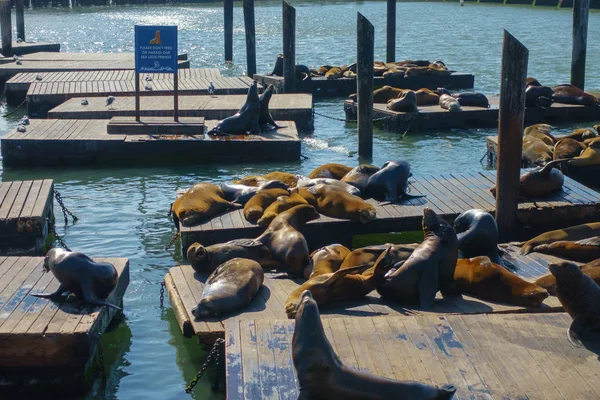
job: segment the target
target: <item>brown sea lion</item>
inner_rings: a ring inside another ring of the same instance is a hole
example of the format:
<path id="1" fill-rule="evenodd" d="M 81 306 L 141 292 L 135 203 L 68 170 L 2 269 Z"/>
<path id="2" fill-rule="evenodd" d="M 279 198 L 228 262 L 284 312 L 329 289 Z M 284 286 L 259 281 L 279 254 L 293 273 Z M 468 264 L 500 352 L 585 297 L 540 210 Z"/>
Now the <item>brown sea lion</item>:
<path id="1" fill-rule="evenodd" d="M 563 159 L 568 159 L 576 157 L 580 155 L 587 146 L 581 142 L 574 139 L 565 138 L 560 140 L 554 145 L 553 158 L 554 160 Z"/>
<path id="2" fill-rule="evenodd" d="M 552 161 L 553 155 L 552 156 L 553 147 L 547 144 L 540 138 L 529 135 L 523 135 L 522 159 L 527 161 L 529 163 L 536 165 L 544 165 L 551 161 Z"/>
<path id="3" fill-rule="evenodd" d="M 256 261 L 242 258 L 234 258 L 218 266 L 210 275 L 206 281 L 203 290 L 202 297 L 196 308 L 192 309 L 192 314 L 197 318 L 226 314 L 232 312 L 237 311 L 248 305 L 258 292 L 264 280 L 264 273 L 260 264 Z"/>
<path id="4" fill-rule="evenodd" d="M 438 105 L 439 103 L 439 95 L 433 91 L 427 88 L 422 88 L 416 91 L 415 91 L 417 106 Z"/>
<path id="5" fill-rule="evenodd" d="M 564 182 L 564 174 L 559 170 L 554 168 L 554 166 L 564 161 L 562 160 L 555 160 L 548 163 L 543 167 L 540 167 L 527 171 L 520 176 L 519 185 L 519 196 L 523 198 L 542 197 L 550 194 L 556 191 L 561 190 Z M 491 193 L 496 197 L 496 187 L 490 189 Z"/>
<path id="6" fill-rule="evenodd" d="M 202 182 L 194 185 L 172 203 L 171 212 L 176 227 L 178 227 L 180 221 L 183 226 L 191 226 L 209 219 L 223 211 L 238 208 L 239 206 L 224 199 L 224 194 L 220 187 L 214 184 L 205 182 Z"/>
<path id="7" fill-rule="evenodd" d="M 326 72 L 325 76 L 327 80 L 330 80 L 337 79 L 343 76 L 343 72 L 342 72 L 341 68 L 337 67 L 333 67 L 328 71 Z"/>
<path id="8" fill-rule="evenodd" d="M 442 68 L 432 68 L 430 65 L 425 67 L 411 67 L 407 69 L 405 73 L 405 77 L 409 78 L 410 77 L 425 75 L 441 75 L 446 76 L 451 75 L 451 72 L 446 69 Z"/>
<path id="9" fill-rule="evenodd" d="M 575 130 L 570 134 L 563 138 L 563 139 L 567 138 L 576 140 L 580 142 L 582 142 L 587 139 L 592 139 L 598 137 L 598 133 L 595 131 L 589 128 L 580 128 L 582 129 L 577 129 Z"/>
<path id="10" fill-rule="evenodd" d="M 387 85 L 386 85 L 378 89 L 374 90 L 373 97 L 373 103 L 386 103 L 390 100 L 398 98 L 399 95 L 406 93 L 409 89 L 403 89 L 397 88 Z"/>
<path id="11" fill-rule="evenodd" d="M 589 106 L 599 106 L 600 104 L 599 100 L 594 96 L 573 85 L 566 84 L 553 87 L 553 101 L 557 103 L 578 105 Z"/>
<path id="12" fill-rule="evenodd" d="M 533 248 L 539 245 L 552 243 L 556 241 L 576 241 L 598 236 L 600 236 L 600 222 L 596 222 L 594 223 L 590 223 L 578 225 L 562 229 L 545 232 L 531 239 L 523 244 L 520 250 L 520 254 L 525 255 L 533 251 Z"/>
<path id="13" fill-rule="evenodd" d="M 246 220 L 252 223 L 256 223 L 263 215 L 268 206 L 274 202 L 281 196 L 289 196 L 289 191 L 282 189 L 268 189 L 259 191 L 245 203 L 243 213 Z"/>
<path id="14" fill-rule="evenodd" d="M 263 214 L 261 218 L 257 221 L 257 224 L 262 227 L 267 227 L 277 215 L 298 205 L 307 204 L 307 201 L 302 197 L 296 193 L 292 193 L 291 195 L 287 196 L 283 196 L 279 197 L 265 209 Z"/>
<path id="15" fill-rule="evenodd" d="M 343 77 L 348 78 L 352 78 L 357 76 L 357 75 L 354 71 L 348 70 L 343 73 Z"/>
<path id="16" fill-rule="evenodd" d="M 396 98 L 388 101 L 386 108 L 392 111 L 401 112 L 418 112 L 417 101 L 417 97 L 414 91 L 407 91 L 401 94 Z"/>
<path id="17" fill-rule="evenodd" d="M 588 142 L 586 141 L 588 147 L 578 156 L 568 161 L 567 166 L 580 167 L 596 165 L 600 165 L 600 138 L 595 138 Z"/>
<path id="18" fill-rule="evenodd" d="M 379 65 L 375 64 L 374 67 L 374 76 L 383 76 L 383 74 L 389 69 L 384 65 Z"/>
<path id="19" fill-rule="evenodd" d="M 430 209 L 426 207 L 424 211 L 423 221 L 424 241 L 414 251 L 406 261 L 395 264 L 382 262 L 379 268 L 374 271 L 377 290 L 384 299 L 397 301 L 410 304 L 419 304 L 424 309 L 431 308 L 438 290 L 445 292 L 451 289 L 454 281 L 454 273 L 458 256 L 458 246 L 457 237 L 452 226 Z"/>
<path id="20" fill-rule="evenodd" d="M 272 257 L 281 263 L 282 267 L 286 268 L 290 275 L 301 275 L 309 259 L 309 252 L 307 243 L 304 237 L 299 231 L 307 222 L 319 218 L 319 215 L 315 208 L 307 204 L 296 206 L 276 216 L 263 234 L 256 239 L 262 242 L 268 247 Z"/>
<path id="21" fill-rule="evenodd" d="M 364 193 L 366 189 L 368 184 L 368 180 L 370 176 L 379 171 L 378 167 L 370 165 L 362 165 L 355 167 L 346 174 L 341 180 L 343 182 L 351 185 L 359 189 L 361 193 Z"/>
<path id="22" fill-rule="evenodd" d="M 407 68 L 403 67 L 394 66 L 383 73 L 382 76 L 389 79 L 394 78 L 402 78 L 406 75 L 405 74 Z"/>
<path id="23" fill-rule="evenodd" d="M 340 244 L 332 244 L 313 251 L 310 255 L 310 261 L 304 271 L 304 275 L 306 279 L 313 278 L 320 275 L 336 272 L 340 267 L 345 259 L 351 252 L 351 250 Z"/>
<path id="24" fill-rule="evenodd" d="M 576 264 L 565 262 L 550 265 L 548 268 L 555 278 L 557 283 L 556 290 L 558 299 L 568 313 L 574 319 L 568 330 L 567 335 L 572 344 L 577 347 L 584 346 L 593 351 L 597 352 L 600 345 L 600 287 L 588 276 L 584 274 Z"/>
<path id="25" fill-rule="evenodd" d="M 360 190 L 354 186 L 346 183 L 338 179 L 326 178 L 314 178 L 312 179 L 302 179 L 298 181 L 296 188 L 290 190 L 293 191 L 302 188 L 307 188 L 323 184 L 332 187 L 336 187 L 347 192 L 348 193 L 356 196 L 360 196 L 361 194 Z"/>
<path id="26" fill-rule="evenodd" d="M 372 267 L 381 254 L 389 248 L 390 250 L 389 256 L 392 257 L 390 262 L 397 263 L 406 260 L 420 244 L 416 243 L 410 244 L 396 244 L 387 243 L 380 245 L 373 245 L 360 248 L 353 250 L 344 260 L 340 268 L 341 269 L 350 268 L 359 265 L 368 265 Z"/>
<path id="27" fill-rule="evenodd" d="M 598 259 L 581 266 L 580 267 L 581 271 L 588 276 L 600 285 L 600 259 Z M 556 296 L 556 278 L 550 273 L 538 278 L 535 282 L 535 284 L 547 290 L 550 295 Z"/>
<path id="28" fill-rule="evenodd" d="M 353 168 L 340 164 L 333 163 L 329 163 L 320 166 L 314 169 L 307 177 L 311 179 L 318 178 L 327 178 L 340 180 L 344 176 Z"/>
<path id="29" fill-rule="evenodd" d="M 541 85 L 536 78 L 531 77 L 527 77 L 526 80 L 526 86 L 541 86 Z"/>
<path id="30" fill-rule="evenodd" d="M 532 251 L 560 257 L 579 262 L 590 262 L 600 258 L 600 236 L 596 236 L 576 241 L 558 241 L 548 244 L 543 244 L 535 246 Z"/>
<path id="31" fill-rule="evenodd" d="M 447 110 L 452 112 L 456 112 L 461 110 L 461 106 L 458 100 L 456 99 L 452 96 L 444 94 L 442 94 L 439 99 L 439 103 L 440 107 Z"/>
<path id="32" fill-rule="evenodd" d="M 542 140 L 545 144 L 550 145 L 554 145 L 557 140 L 551 133 L 553 126 L 546 124 L 535 124 L 525 128 L 523 134 L 531 136 L 536 137 Z"/>
<path id="33" fill-rule="evenodd" d="M 45 273 L 50 271 L 59 282 L 59 286 L 55 292 L 48 294 L 28 293 L 35 297 L 57 300 L 66 292 L 73 293 L 83 303 L 96 306 L 105 306 L 121 310 L 118 306 L 109 303 L 106 299 L 115 288 L 118 282 L 118 273 L 112 264 L 105 262 L 96 262 L 83 253 L 69 251 L 59 248 L 51 248 L 44 257 L 43 269 Z"/>
<path id="34" fill-rule="evenodd" d="M 527 281 L 509 271 L 500 265 L 492 263 L 486 255 L 472 258 L 458 259 L 454 274 L 455 288 L 460 293 L 466 294 L 487 301 L 496 302 L 520 306 L 539 308 L 549 292 L 535 284 Z"/>
<path id="35" fill-rule="evenodd" d="M 249 186 L 258 186 L 268 181 L 274 180 L 283 182 L 289 186 L 287 187 L 294 187 L 298 180 L 298 176 L 294 174 L 283 172 L 278 171 L 274 171 L 261 176 L 251 175 L 238 180 L 233 181 L 234 184 L 239 184 Z"/>
<path id="36" fill-rule="evenodd" d="M 368 223 L 376 218 L 376 211 L 373 206 L 358 196 L 350 194 L 344 190 L 338 187 L 324 184 L 319 184 L 303 190 L 303 188 L 299 189 L 298 194 L 304 198 L 308 203 L 314 206 L 319 213 L 333 218 L 348 219 L 354 221 L 359 221 L 362 223 Z"/>
<path id="37" fill-rule="evenodd" d="M 189 246 L 186 253 L 186 258 L 191 264 L 194 270 L 200 273 L 211 273 L 220 265 L 234 258 L 241 258 L 254 260 L 264 267 L 269 267 L 273 264 L 269 250 L 262 242 L 252 239 L 237 239 L 224 243 L 220 243 L 204 247 L 200 243 L 196 242 Z"/>
<path id="38" fill-rule="evenodd" d="M 332 399 L 373 400 L 442 400 L 451 399 L 456 391 L 456 387 L 452 385 L 444 385 L 440 387 L 435 387 L 412 381 L 395 381 L 351 368 L 343 364 L 333 349 L 324 332 L 320 317 L 318 306 L 312 296 L 311 292 L 307 290 L 302 293 L 300 304 L 296 313 L 295 326 L 292 342 L 292 359 L 297 374 L 300 392 L 298 400 L 328 400 Z"/>
<path id="39" fill-rule="evenodd" d="M 320 66 L 317 71 L 318 75 L 321 76 L 325 76 L 325 75 L 329 70 L 333 68 L 333 66 L 329 65 L 323 65 L 325 66 Z"/>

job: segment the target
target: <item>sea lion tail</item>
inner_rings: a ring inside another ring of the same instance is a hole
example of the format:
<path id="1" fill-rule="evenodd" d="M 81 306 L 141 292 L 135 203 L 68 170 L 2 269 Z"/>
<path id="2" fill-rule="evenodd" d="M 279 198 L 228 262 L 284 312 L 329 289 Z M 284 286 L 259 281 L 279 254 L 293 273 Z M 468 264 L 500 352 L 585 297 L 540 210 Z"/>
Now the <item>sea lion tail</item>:
<path id="1" fill-rule="evenodd" d="M 95 300 L 97 301 L 90 302 L 88 303 L 95 305 L 102 306 L 106 306 L 110 308 L 115 308 L 113 309 L 121 310 L 121 308 L 108 302 L 109 301 L 99 300 Z"/>
<path id="2" fill-rule="evenodd" d="M 44 298 L 49 299 L 55 297 L 57 297 L 56 294 L 52 293 L 54 294 L 34 293 L 29 293 L 30 296 L 33 296 L 39 298 Z"/>
<path id="3" fill-rule="evenodd" d="M 545 164 L 540 173 L 549 173 L 555 165 L 561 164 L 560 163 L 569 161 L 569 159 L 558 159 L 549 162 Z"/>
<path id="4" fill-rule="evenodd" d="M 441 399 L 451 399 L 455 393 L 457 389 L 453 384 L 446 384 L 439 387 L 439 391 L 441 392 L 442 397 L 438 397 Z"/>

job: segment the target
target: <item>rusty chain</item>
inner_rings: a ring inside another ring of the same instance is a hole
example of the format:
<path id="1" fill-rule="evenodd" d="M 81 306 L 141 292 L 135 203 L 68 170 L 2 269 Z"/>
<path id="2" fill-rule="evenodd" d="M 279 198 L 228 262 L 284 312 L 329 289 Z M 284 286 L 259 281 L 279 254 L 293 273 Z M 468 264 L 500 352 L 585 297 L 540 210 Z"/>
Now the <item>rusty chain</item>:
<path id="1" fill-rule="evenodd" d="M 189 384 L 185 390 L 185 392 L 189 394 L 197 384 L 204 374 L 206 370 L 212 362 L 216 362 L 218 367 L 218 359 L 220 355 L 220 350 L 221 346 L 223 346 L 225 342 L 223 338 L 218 338 L 209 353 L 205 362 L 201 368 L 198 372 L 196 376 Z"/>
<path id="2" fill-rule="evenodd" d="M 65 225 L 68 225 L 68 215 L 69 217 L 70 215 L 73 220 L 75 223 L 78 219 L 78 217 L 76 216 L 69 210 L 67 208 L 64 204 L 62 197 L 59 191 L 55 189 L 54 190 L 54 194 L 56 199 L 62 210 L 65 220 Z"/>
<path id="3" fill-rule="evenodd" d="M 50 232 L 54 237 L 55 241 L 63 248 L 68 251 L 71 251 L 69 247 L 66 244 L 61 236 L 56 232 L 55 225 L 49 218 L 45 219 L 48 221 L 49 225 Z"/>
<path id="4" fill-rule="evenodd" d="M 180 235 L 180 233 L 178 230 L 172 237 L 169 243 L 165 248 L 165 251 L 169 249 L 174 243 Z"/>
<path id="5" fill-rule="evenodd" d="M 160 294 L 159 298 L 160 300 L 160 307 L 163 308 L 164 306 L 164 301 L 165 285 L 164 280 L 162 283 L 161 281 Z"/>

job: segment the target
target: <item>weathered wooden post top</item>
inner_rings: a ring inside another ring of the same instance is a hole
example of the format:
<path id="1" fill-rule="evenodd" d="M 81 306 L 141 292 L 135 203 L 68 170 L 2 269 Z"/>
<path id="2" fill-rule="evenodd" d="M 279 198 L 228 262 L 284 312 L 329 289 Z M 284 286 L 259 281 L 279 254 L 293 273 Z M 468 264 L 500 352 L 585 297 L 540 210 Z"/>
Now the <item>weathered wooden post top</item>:
<path id="1" fill-rule="evenodd" d="M 296 16 L 296 10 L 285 1 L 284 0 L 282 6 L 283 28 L 283 65 L 284 87 L 284 93 L 291 93 L 296 91 L 295 62 L 295 38 Z"/>
<path id="2" fill-rule="evenodd" d="M 224 0 L 224 57 L 226 62 L 230 62 L 233 61 L 233 0 Z"/>
<path id="3" fill-rule="evenodd" d="M 571 75 L 571 84 L 584 90 L 585 80 L 585 68 L 587 49 L 587 36 L 590 4 L 590 0 L 574 0 L 573 7 L 573 21 Z"/>
<path id="4" fill-rule="evenodd" d="M 387 23 L 386 46 L 386 62 L 390 63 L 395 62 L 396 30 L 396 0 L 387 0 Z"/>
<path id="5" fill-rule="evenodd" d="M 10 0 L 0 0 L 0 34 L 2 42 L 2 54 L 5 56 L 10 56 L 13 54 L 12 47 L 12 33 L 11 10 L 11 4 Z"/>
<path id="6" fill-rule="evenodd" d="M 247 63 L 247 75 L 252 78 L 256 73 L 256 51 L 255 28 L 254 0 L 243 0 L 243 9 L 246 41 Z"/>
<path id="7" fill-rule="evenodd" d="M 359 157 L 368 160 L 372 159 L 373 149 L 373 96 L 374 74 L 374 26 L 361 14 L 357 12 L 357 97 L 358 151 Z"/>

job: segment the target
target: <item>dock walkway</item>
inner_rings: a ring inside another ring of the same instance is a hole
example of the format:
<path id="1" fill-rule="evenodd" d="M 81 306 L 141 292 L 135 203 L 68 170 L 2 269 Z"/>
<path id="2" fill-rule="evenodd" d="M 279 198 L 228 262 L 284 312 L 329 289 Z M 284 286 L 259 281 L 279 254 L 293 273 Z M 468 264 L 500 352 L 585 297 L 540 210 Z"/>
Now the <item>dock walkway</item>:
<path id="1" fill-rule="evenodd" d="M 49 224 L 53 222 L 54 217 L 53 210 L 53 204 L 54 188 L 52 179 L 43 180 L 13 181 L 0 182 L 0 255 L 44 255 L 49 230 Z"/>
<path id="2" fill-rule="evenodd" d="M 12 53 L 19 56 L 33 53 L 44 52 L 60 52 L 60 43 L 40 42 L 29 42 L 21 41 L 23 42 L 12 41 Z M 0 55 L 1 58 L 4 55 Z"/>

